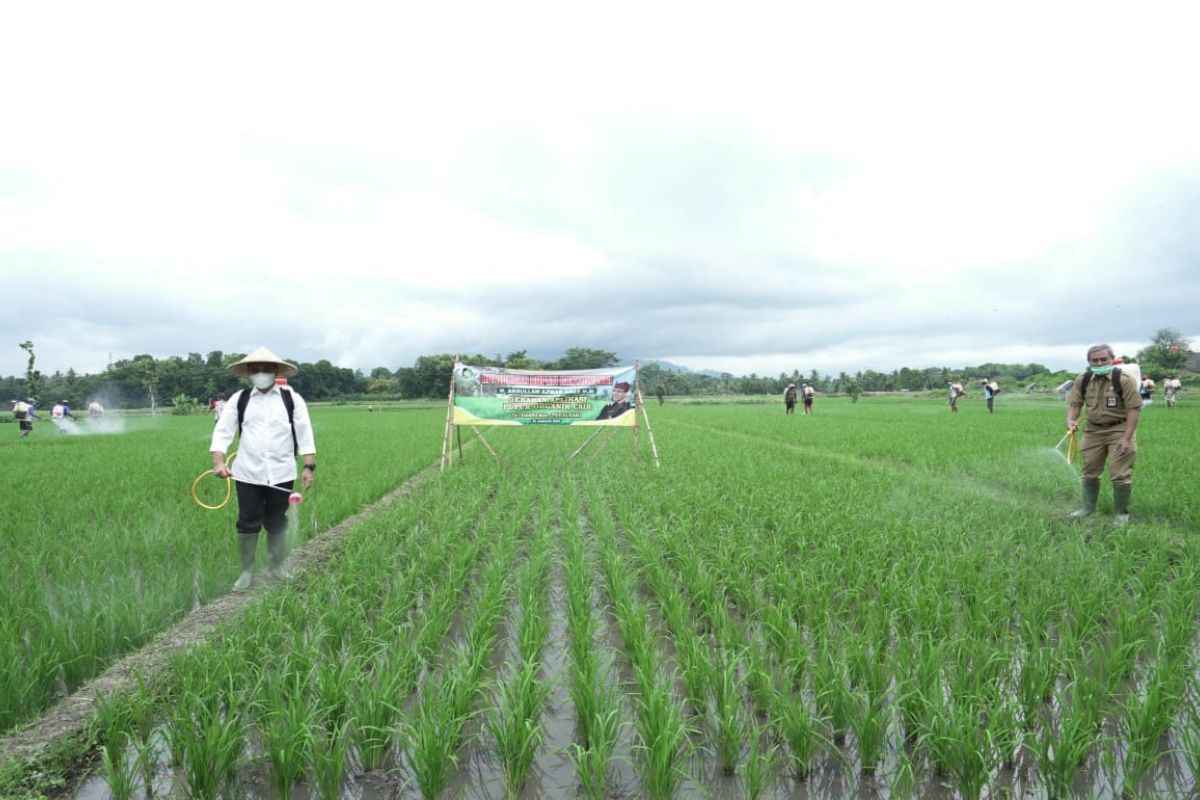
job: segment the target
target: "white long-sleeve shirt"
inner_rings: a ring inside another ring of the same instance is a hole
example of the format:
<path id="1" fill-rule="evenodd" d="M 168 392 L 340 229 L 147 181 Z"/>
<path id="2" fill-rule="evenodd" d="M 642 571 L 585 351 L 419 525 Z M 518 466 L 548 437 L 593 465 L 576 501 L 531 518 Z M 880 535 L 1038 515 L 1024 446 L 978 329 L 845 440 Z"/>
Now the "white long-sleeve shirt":
<path id="1" fill-rule="evenodd" d="M 231 469 L 235 480 L 262 485 L 274 485 L 295 479 L 297 475 L 291 428 L 281 394 L 285 390 L 277 385 L 265 393 L 255 389 L 242 390 L 251 394 L 245 412 L 237 454 Z M 237 409 L 240 391 L 229 399 L 214 429 L 209 452 L 225 453 L 238 431 Z M 298 393 L 292 391 L 296 442 L 301 456 L 315 454 L 316 450 L 307 404 Z"/>

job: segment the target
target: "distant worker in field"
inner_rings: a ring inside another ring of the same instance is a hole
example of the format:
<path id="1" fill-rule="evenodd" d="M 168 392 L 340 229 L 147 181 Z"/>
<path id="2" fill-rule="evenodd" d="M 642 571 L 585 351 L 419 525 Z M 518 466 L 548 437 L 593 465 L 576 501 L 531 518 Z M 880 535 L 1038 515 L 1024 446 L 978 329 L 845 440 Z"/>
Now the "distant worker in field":
<path id="1" fill-rule="evenodd" d="M 68 433 L 67 422 L 68 419 L 74 420 L 75 419 L 70 410 L 68 400 L 63 400 L 53 405 L 51 411 L 51 420 L 60 433 Z"/>
<path id="2" fill-rule="evenodd" d="M 27 398 L 23 401 L 19 400 L 14 402 L 12 411 L 14 418 L 18 421 L 21 438 L 27 437 L 32 431 L 32 424 L 33 420 L 38 419 L 33 398 Z"/>
<path id="3" fill-rule="evenodd" d="M 813 403 L 815 396 L 815 389 L 810 385 L 804 384 L 802 388 L 802 398 L 804 414 L 808 415 L 813 413 Z"/>
<path id="4" fill-rule="evenodd" d="M 1136 379 L 1113 366 L 1114 352 L 1108 345 L 1099 344 L 1087 351 L 1088 371 L 1076 377 L 1068 402 L 1066 424 L 1069 431 L 1076 431 L 1081 410 L 1086 414 L 1087 426 L 1080 452 L 1083 464 L 1082 481 L 1082 507 L 1070 515 L 1074 518 L 1082 518 L 1095 514 L 1102 475 L 1106 459 L 1113 488 L 1115 525 L 1122 526 L 1128 522 L 1133 469 L 1136 458 L 1136 432 L 1142 404 Z"/>
<path id="5" fill-rule="evenodd" d="M 603 407 L 596 419 L 601 420 L 612 419 L 620 416 L 634 407 L 627 399 L 627 395 L 630 388 L 630 383 L 622 381 L 614 384 L 612 391 L 612 402 Z"/>
<path id="6" fill-rule="evenodd" d="M 212 406 L 212 408 L 214 415 L 214 424 L 219 421 L 227 402 L 224 395 L 217 395 L 214 399 Z"/>
<path id="7" fill-rule="evenodd" d="M 1142 399 L 1144 407 L 1152 404 L 1152 396 L 1156 387 L 1155 383 L 1147 374 L 1142 380 L 1139 389 L 1139 393 Z"/>
<path id="8" fill-rule="evenodd" d="M 795 383 L 789 383 L 785 389 L 784 395 L 785 409 L 785 415 L 793 415 L 795 407 L 798 393 Z"/>
<path id="9" fill-rule="evenodd" d="M 88 416 L 94 418 L 99 418 L 104 416 L 104 409 L 101 403 L 92 400 L 88 407 Z"/>
<path id="10" fill-rule="evenodd" d="M 996 394 L 1000 393 L 1000 388 L 996 382 L 992 381 L 990 377 L 986 377 L 981 380 L 982 390 L 984 394 L 989 414 L 994 413 L 994 399 Z"/>
<path id="11" fill-rule="evenodd" d="M 1173 378 L 1168 376 L 1164 380 L 1163 384 L 1164 392 L 1164 397 L 1167 408 L 1174 408 L 1177 401 L 1176 397 L 1178 392 L 1182 390 L 1182 384 L 1178 378 Z"/>
<path id="12" fill-rule="evenodd" d="M 660 383 L 656 388 L 655 392 L 661 407 L 665 402 L 665 391 L 663 386 Z"/>
<path id="13" fill-rule="evenodd" d="M 957 413 L 957 402 L 960 397 L 967 396 L 961 383 L 949 381 L 949 405 L 952 413 Z"/>
<path id="14" fill-rule="evenodd" d="M 212 436 L 210 448 L 214 475 L 219 478 L 234 477 L 239 511 L 236 528 L 242 570 L 233 588 L 236 592 L 247 589 L 252 584 L 259 533 L 265 526 L 272 575 L 284 581 L 290 578 L 285 566 L 288 500 L 297 476 L 296 455 L 303 457 L 302 487 L 306 490 L 312 486 L 315 472 L 315 442 L 307 405 L 301 396 L 289 387 L 276 384 L 276 377 L 286 378 L 296 374 L 296 366 L 282 360 L 263 346 L 227 368 L 233 375 L 249 379 L 253 388 L 237 391 L 229 398 Z M 235 437 L 239 437 L 237 456 L 232 471 L 227 467 L 225 453 Z"/>

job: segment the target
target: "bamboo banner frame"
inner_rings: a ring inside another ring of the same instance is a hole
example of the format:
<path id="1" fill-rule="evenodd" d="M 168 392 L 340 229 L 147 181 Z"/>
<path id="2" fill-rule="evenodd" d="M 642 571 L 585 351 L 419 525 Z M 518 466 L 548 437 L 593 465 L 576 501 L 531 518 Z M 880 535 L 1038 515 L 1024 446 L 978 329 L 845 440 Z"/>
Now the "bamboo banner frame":
<path id="1" fill-rule="evenodd" d="M 453 453 L 456 444 L 460 462 L 464 457 L 461 436 L 461 426 L 453 423 L 454 402 L 456 389 L 455 369 L 459 364 L 459 356 L 455 354 L 449 381 L 448 407 L 444 433 L 440 471 L 444 471 L 447 465 L 453 465 Z M 478 428 L 473 426 L 475 434 L 495 460 L 500 463 L 500 457 Z M 455 440 L 454 445 L 450 442 L 452 434 Z"/>
<path id="2" fill-rule="evenodd" d="M 450 449 L 450 440 L 452 424 L 452 418 L 454 406 L 455 386 L 454 371 L 452 367 L 449 383 L 448 408 L 444 431 L 440 471 L 444 471 L 449 460 L 452 464 L 452 449 Z M 454 365 L 458 363 L 459 356 L 456 354 L 453 361 Z M 461 439 L 459 439 L 460 453 L 461 459 Z"/>
<path id="3" fill-rule="evenodd" d="M 639 410 L 644 421 L 656 468 L 661 469 L 661 461 L 657 448 L 641 389 L 640 378 L 640 361 L 635 361 L 635 387 L 634 402 L 635 406 L 633 410 L 635 422 L 631 429 L 632 439 L 631 443 L 632 451 L 632 459 L 636 463 L 639 457 L 640 435 L 640 426 L 637 422 L 637 415 Z M 568 460 L 572 460 L 584 450 L 600 435 L 604 428 L 598 428 L 570 455 Z M 589 464 L 603 450 L 612 439 L 611 435 L 603 440 L 588 459 Z"/>
<path id="4" fill-rule="evenodd" d="M 605 429 L 601 427 L 597 427 L 591 435 L 569 456 L 569 460 L 573 459 Z"/>
<path id="5" fill-rule="evenodd" d="M 661 468 L 661 464 L 659 455 L 654 438 L 651 425 L 642 396 L 641 390 L 639 385 L 637 395 L 638 404 L 641 411 L 646 425 L 648 437 L 652 452 L 656 468 Z"/>
<path id="6" fill-rule="evenodd" d="M 460 363 L 454 364 L 455 390 L 452 423 L 459 426 L 494 427 L 539 425 L 633 427 L 636 423 L 634 395 L 636 368 L 632 365 L 576 370 L 529 370 Z"/>
<path id="7" fill-rule="evenodd" d="M 636 463 L 639 457 L 640 435 L 640 426 L 638 422 L 638 411 L 645 424 L 656 468 L 662 467 L 640 384 L 640 360 L 634 366 L 635 382 L 633 426 L 598 426 L 583 443 L 570 454 L 567 460 L 573 460 L 591 444 L 605 430 L 609 430 L 609 436 L 603 439 L 588 459 L 589 463 L 596 458 L 612 439 L 616 427 L 631 427 L 632 460 Z M 461 364 L 456 354 L 450 375 L 447 414 L 444 430 L 440 468 L 441 472 L 454 463 L 454 450 L 457 446 L 459 461 L 463 459 L 463 447 L 461 437 L 461 425 L 454 423 L 457 367 Z M 497 463 L 501 463 L 501 458 L 484 435 L 479 426 L 471 425 L 475 434 Z"/>
<path id="8" fill-rule="evenodd" d="M 606 438 L 602 440 L 600 444 L 588 459 L 589 464 L 594 460 L 613 438 L 613 429 L 609 428 L 610 433 Z"/>
<path id="9" fill-rule="evenodd" d="M 497 462 L 500 463 L 500 457 L 487 440 L 480 429 L 476 426 L 472 426 L 475 434 L 484 446 Z"/>

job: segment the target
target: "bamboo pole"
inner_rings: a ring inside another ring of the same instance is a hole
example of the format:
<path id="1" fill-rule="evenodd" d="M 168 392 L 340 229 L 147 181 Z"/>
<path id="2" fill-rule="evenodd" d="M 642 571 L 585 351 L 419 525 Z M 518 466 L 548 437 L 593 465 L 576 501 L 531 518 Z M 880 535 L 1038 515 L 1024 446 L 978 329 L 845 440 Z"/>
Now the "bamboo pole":
<path id="1" fill-rule="evenodd" d="M 656 468 L 661 468 L 660 460 L 653 435 L 652 428 L 644 403 L 641 398 L 640 386 L 638 393 L 639 397 L 639 402 L 645 422 L 647 428 L 648 436 L 654 459 Z"/>
<path id="2" fill-rule="evenodd" d="M 485 447 L 492 455 L 498 464 L 501 462 L 501 459 L 484 436 L 479 426 L 473 426 L 473 430 L 476 435 L 484 445 Z"/>
<path id="3" fill-rule="evenodd" d="M 461 426 L 454 426 L 455 434 L 460 461 L 461 462 L 464 456 L 461 438 Z"/>
<path id="4" fill-rule="evenodd" d="M 615 432 L 615 426 L 607 426 L 599 430 L 607 430 L 610 435 L 601 442 L 601 443 L 589 458 L 588 461 L 589 464 L 597 457 L 612 439 Z"/>
<path id="5" fill-rule="evenodd" d="M 640 438 L 639 434 L 640 432 L 637 420 L 638 409 L 642 407 L 640 377 L 640 360 L 635 360 L 634 401 L 634 424 L 632 428 L 632 459 L 635 464 L 638 462 Z"/>
<path id="6" fill-rule="evenodd" d="M 459 363 L 458 359 L 458 355 L 455 355 L 450 378 L 450 383 L 448 397 L 448 407 L 443 440 L 440 471 L 444 471 L 447 464 L 448 457 L 452 459 L 452 453 L 449 446 L 450 442 L 455 391 L 455 373 Z"/>
<path id="7" fill-rule="evenodd" d="M 568 460 L 572 460 L 605 429 L 602 427 L 596 427 L 592 434 L 570 455 Z"/>

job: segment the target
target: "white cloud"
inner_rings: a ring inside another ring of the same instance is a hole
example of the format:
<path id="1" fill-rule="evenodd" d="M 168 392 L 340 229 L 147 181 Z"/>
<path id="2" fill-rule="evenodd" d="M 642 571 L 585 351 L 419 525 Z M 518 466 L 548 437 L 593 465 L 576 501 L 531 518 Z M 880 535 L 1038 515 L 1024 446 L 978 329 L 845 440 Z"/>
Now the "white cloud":
<path id="1" fill-rule="evenodd" d="M 1019 3 L 985 9 L 956 3 L 830 5 L 753 3 L 715 9 L 680 3 L 586 7 L 549 3 L 447 9 L 371 3 L 336 9 L 218 3 L 190 9 L 154 3 L 10 9 L 0 36 L 0 275 L 13 297 L 0 327 L 0 375 L 24 371 L 18 341 L 32 338 L 47 369 L 99 369 L 108 357 L 245 349 L 269 335 L 276 350 L 364 369 L 408 363 L 419 354 L 459 349 L 492 353 L 585 345 L 738 372 L 790 371 L 798 360 L 827 371 L 1009 360 L 1075 364 L 1074 348 L 1100 337 L 1135 343 L 1164 324 L 1198 331 L 1192 212 L 1200 213 L 1200 105 L 1189 102 L 1200 61 L 1191 41 L 1200 13 L 1186 4 L 1149 3 L 1137 8 Z M 1116 318 L 1099 311 L 1115 297 L 1125 304 Z M 262 304 L 291 323 L 274 326 Z"/>

